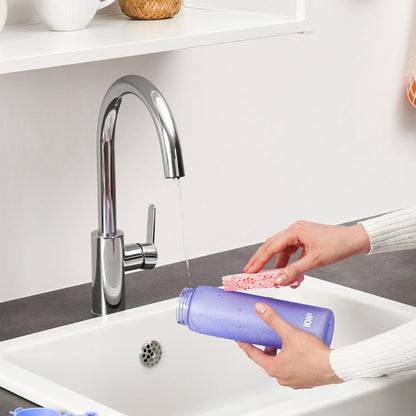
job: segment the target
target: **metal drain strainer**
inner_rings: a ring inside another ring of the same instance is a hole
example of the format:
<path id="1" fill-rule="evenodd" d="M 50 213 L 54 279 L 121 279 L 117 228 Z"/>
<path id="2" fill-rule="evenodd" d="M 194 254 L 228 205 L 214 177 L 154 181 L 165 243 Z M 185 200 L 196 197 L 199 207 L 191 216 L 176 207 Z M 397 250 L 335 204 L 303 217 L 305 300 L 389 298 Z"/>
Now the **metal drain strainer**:
<path id="1" fill-rule="evenodd" d="M 146 367 L 153 367 L 159 363 L 161 359 L 162 355 L 162 349 L 160 344 L 156 340 L 152 340 L 145 343 L 142 347 L 140 353 L 140 360 L 142 364 Z"/>

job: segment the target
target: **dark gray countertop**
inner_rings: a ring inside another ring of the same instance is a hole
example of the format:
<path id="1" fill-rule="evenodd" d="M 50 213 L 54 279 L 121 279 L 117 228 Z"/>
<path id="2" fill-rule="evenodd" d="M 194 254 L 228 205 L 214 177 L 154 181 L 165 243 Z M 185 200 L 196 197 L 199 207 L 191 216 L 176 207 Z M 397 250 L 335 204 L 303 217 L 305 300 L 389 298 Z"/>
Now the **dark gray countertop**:
<path id="1" fill-rule="evenodd" d="M 308 275 L 401 302 L 416 306 L 415 276 L 416 272 L 416 249 L 398 252 L 374 255 L 370 256 L 363 255 L 352 258 L 327 267 L 309 272 Z M 0 303 L 0 341 L 91 318 L 90 310 L 91 304 L 91 288 L 89 283 L 69 288 L 7 302 Z M 126 280 L 127 308 L 131 308 L 171 298 L 177 297 L 183 287 L 189 286 L 185 263 L 181 262 L 128 276 Z M 191 260 L 190 267 L 193 287 L 202 284 L 216 286 L 221 285 L 221 276 L 240 272 L 259 245 L 254 245 Z M 7 415 L 9 411 L 22 407 L 35 407 L 36 405 L 5 390 L 0 388 L 0 415 Z"/>

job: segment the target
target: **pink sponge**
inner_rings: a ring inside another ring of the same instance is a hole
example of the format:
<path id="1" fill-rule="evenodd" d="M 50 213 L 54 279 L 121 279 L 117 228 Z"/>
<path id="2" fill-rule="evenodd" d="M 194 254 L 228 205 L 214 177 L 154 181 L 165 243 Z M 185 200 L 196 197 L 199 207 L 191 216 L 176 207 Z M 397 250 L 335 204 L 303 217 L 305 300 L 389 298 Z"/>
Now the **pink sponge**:
<path id="1" fill-rule="evenodd" d="M 262 288 L 270 288 L 275 287 L 284 286 L 284 284 L 277 284 L 276 281 L 282 269 L 274 269 L 272 270 L 264 270 L 258 273 L 248 274 L 244 273 L 242 274 L 230 275 L 222 277 L 223 286 L 225 291 L 244 290 Z M 304 279 L 303 275 L 295 281 L 288 284 L 293 287 L 297 287 Z"/>

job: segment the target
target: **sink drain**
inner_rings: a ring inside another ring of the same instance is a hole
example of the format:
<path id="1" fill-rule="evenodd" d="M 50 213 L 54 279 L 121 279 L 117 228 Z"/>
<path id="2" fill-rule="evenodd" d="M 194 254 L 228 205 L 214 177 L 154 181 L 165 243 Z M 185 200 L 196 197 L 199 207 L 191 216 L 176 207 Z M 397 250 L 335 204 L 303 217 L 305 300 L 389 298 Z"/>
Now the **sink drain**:
<path id="1" fill-rule="evenodd" d="M 160 344 L 156 340 L 152 340 L 145 343 L 142 347 L 140 353 L 140 360 L 142 364 L 146 367 L 153 367 L 159 363 L 161 359 L 162 355 L 162 349 Z"/>

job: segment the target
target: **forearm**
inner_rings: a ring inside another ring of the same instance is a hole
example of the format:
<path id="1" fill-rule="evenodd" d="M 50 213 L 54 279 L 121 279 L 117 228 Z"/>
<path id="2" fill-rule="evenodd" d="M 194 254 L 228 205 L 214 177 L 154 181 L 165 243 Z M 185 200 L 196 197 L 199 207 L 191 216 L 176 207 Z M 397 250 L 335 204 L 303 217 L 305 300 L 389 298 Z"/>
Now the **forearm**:
<path id="1" fill-rule="evenodd" d="M 370 240 L 371 248 L 368 254 L 373 254 L 385 252 L 412 249 L 416 249 L 416 207 L 413 207 L 397 211 L 364 221 L 359 222 L 364 228 L 368 235 Z"/>
<path id="2" fill-rule="evenodd" d="M 362 377 L 377 377 L 390 374 L 401 371 L 416 369 L 416 319 L 387 332 L 345 347 L 341 347 L 334 350 L 330 353 L 330 363 L 332 368 L 338 377 L 345 381 Z"/>

